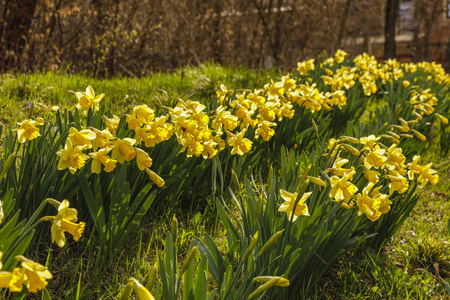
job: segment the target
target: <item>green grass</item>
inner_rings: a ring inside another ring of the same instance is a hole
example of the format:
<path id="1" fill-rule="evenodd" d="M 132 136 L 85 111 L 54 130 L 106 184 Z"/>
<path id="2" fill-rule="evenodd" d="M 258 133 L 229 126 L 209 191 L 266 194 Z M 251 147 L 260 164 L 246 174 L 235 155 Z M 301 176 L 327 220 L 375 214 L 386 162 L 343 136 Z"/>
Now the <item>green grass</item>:
<path id="1" fill-rule="evenodd" d="M 228 67 L 215 64 L 205 64 L 198 67 L 188 67 L 180 69 L 173 73 L 160 73 L 140 78 L 119 77 L 108 80 L 94 78 L 81 74 L 43 72 L 30 74 L 20 74 L 16 75 L 4 74 L 0 77 L 0 122 L 7 127 L 12 126 L 27 116 L 31 103 L 35 103 L 35 111 L 39 116 L 48 113 L 50 108 L 55 105 L 65 108 L 71 109 L 75 107 L 77 102 L 74 92 L 84 91 L 88 84 L 92 86 L 96 94 L 104 93 L 105 96 L 102 101 L 111 111 L 119 113 L 127 109 L 132 105 L 146 104 L 157 108 L 161 105 L 173 105 L 178 98 L 197 100 L 213 99 L 215 92 L 219 87 L 221 83 L 232 89 L 239 87 L 257 88 L 270 81 L 270 78 L 278 77 L 280 73 L 276 69 L 255 71 L 241 67 Z"/>

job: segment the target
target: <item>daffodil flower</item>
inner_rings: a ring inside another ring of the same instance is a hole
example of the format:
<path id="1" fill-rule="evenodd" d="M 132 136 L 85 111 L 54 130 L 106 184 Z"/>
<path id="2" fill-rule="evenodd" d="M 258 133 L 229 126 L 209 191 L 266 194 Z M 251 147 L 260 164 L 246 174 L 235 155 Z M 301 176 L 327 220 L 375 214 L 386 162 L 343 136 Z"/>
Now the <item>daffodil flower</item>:
<path id="1" fill-rule="evenodd" d="M 94 91 L 91 86 L 86 87 L 86 92 L 76 92 L 75 95 L 77 98 L 79 103 L 76 105 L 77 109 L 82 109 L 85 114 L 86 114 L 89 109 L 91 108 L 95 111 L 99 111 L 99 103 L 102 99 L 104 97 L 104 93 L 96 96 L 95 95 Z"/>
<path id="2" fill-rule="evenodd" d="M 75 223 L 77 220 L 77 210 L 73 208 L 69 208 L 70 204 L 68 200 L 64 200 L 60 202 L 53 199 L 46 199 L 46 201 L 53 205 L 58 209 L 58 214 L 55 216 L 46 216 L 41 219 L 45 221 L 49 221 L 52 223 L 51 230 L 52 238 L 52 242 L 56 242 L 59 247 L 64 247 L 66 239 L 64 233 L 65 232 L 70 233 L 75 241 L 78 241 L 81 237 L 85 227 L 85 222 Z"/>
<path id="3" fill-rule="evenodd" d="M 33 292 L 34 293 L 45 288 L 48 284 L 47 279 L 51 279 L 53 277 L 49 270 L 44 266 L 20 255 L 15 257 L 21 262 L 21 269 L 25 275 L 24 283 L 27 288 L 29 292 Z"/>
<path id="4" fill-rule="evenodd" d="M 39 126 L 44 124 L 45 123 L 36 120 L 28 119 L 18 123 L 19 127 L 20 126 L 18 130 L 17 129 L 18 135 L 18 142 L 23 143 L 27 140 L 32 140 L 40 136 L 39 130 L 40 129 L 35 126 Z"/>
<path id="5" fill-rule="evenodd" d="M 77 169 L 81 169 L 85 165 L 85 161 L 90 157 L 82 152 L 86 146 L 78 146 L 74 147 L 71 140 L 67 138 L 65 148 L 58 151 L 57 154 L 60 158 L 57 166 L 58 170 L 63 170 L 69 167 L 69 171 L 73 174 L 75 173 Z"/>
<path id="6" fill-rule="evenodd" d="M 286 212 L 289 220 L 295 221 L 300 215 L 309 216 L 308 208 L 305 202 L 308 197 L 313 193 L 309 192 L 303 194 L 300 200 L 299 199 L 295 206 L 295 202 L 297 201 L 298 193 L 290 193 L 282 189 L 281 188 L 280 193 L 281 197 L 286 201 L 281 205 L 278 211 L 282 212 Z"/>
<path id="7" fill-rule="evenodd" d="M 112 149 L 113 148 L 104 148 L 96 152 L 89 153 L 89 157 L 93 158 L 91 165 L 91 172 L 99 174 L 101 171 L 101 165 L 103 164 L 105 168 L 104 167 L 105 172 L 110 172 L 114 170 L 116 166 L 117 160 L 113 159 L 107 155 Z"/>

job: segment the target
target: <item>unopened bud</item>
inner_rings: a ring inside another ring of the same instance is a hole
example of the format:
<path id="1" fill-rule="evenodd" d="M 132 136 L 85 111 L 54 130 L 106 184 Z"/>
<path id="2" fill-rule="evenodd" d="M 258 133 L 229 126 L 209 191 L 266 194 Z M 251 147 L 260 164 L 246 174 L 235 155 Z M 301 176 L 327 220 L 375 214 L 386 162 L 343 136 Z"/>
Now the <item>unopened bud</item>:
<path id="1" fill-rule="evenodd" d="M 261 255 L 277 241 L 281 236 L 285 229 L 282 229 L 274 234 L 264 245 L 260 250 L 257 255 L 259 256 Z"/>
<path id="2" fill-rule="evenodd" d="M 447 118 L 441 115 L 436 113 L 436 114 L 439 119 L 443 124 L 447 125 L 449 122 Z"/>
<path id="3" fill-rule="evenodd" d="M 194 246 L 188 254 L 186 258 L 183 263 L 182 267 L 180 271 L 180 277 L 181 277 L 193 261 L 198 251 L 198 246 Z"/>
<path id="4" fill-rule="evenodd" d="M 427 138 L 421 133 L 413 129 L 412 131 L 416 137 L 422 141 L 426 141 Z"/>
<path id="5" fill-rule="evenodd" d="M 388 131 L 387 134 L 390 135 L 396 139 L 400 139 L 400 136 L 397 134 L 391 131 Z"/>
<path id="6" fill-rule="evenodd" d="M 258 239 L 259 234 L 258 230 L 253 237 L 253 238 L 248 247 L 245 253 L 244 252 L 243 261 L 245 261 L 247 259 L 255 247 Z"/>
<path id="7" fill-rule="evenodd" d="M 6 160 L 4 164 L 3 169 L 0 175 L 0 179 L 2 179 L 4 177 L 11 166 L 14 160 L 15 156 L 15 154 L 13 153 L 11 153 Z"/>
<path id="8" fill-rule="evenodd" d="M 154 172 L 147 168 L 145 170 L 148 175 L 149 175 L 150 179 L 160 187 L 164 186 L 165 182 L 161 177 Z"/>
<path id="9" fill-rule="evenodd" d="M 171 222 L 171 233 L 173 242 L 176 243 L 178 232 L 178 222 L 175 215 L 174 215 Z"/>
<path id="10" fill-rule="evenodd" d="M 157 271 L 158 269 L 157 264 L 154 264 L 152 267 L 148 276 L 147 285 L 146 283 L 146 288 L 150 291 L 152 288 L 156 280 Z"/>
<path id="11" fill-rule="evenodd" d="M 261 282 L 264 283 L 269 281 L 275 278 L 279 278 L 278 282 L 274 285 L 284 287 L 289 286 L 290 283 L 289 280 L 280 276 L 258 276 L 253 279 L 253 281 Z"/>
<path id="12" fill-rule="evenodd" d="M 355 138 L 356 137 L 345 136 L 341 136 L 340 139 L 343 142 L 349 142 L 355 144 L 359 144 L 359 139 Z"/>
<path id="13" fill-rule="evenodd" d="M 326 182 L 321 179 L 317 177 L 308 176 L 309 181 L 317 185 L 325 187 L 326 186 Z"/>
<path id="14" fill-rule="evenodd" d="M 249 295 L 248 299 L 250 299 L 259 294 L 267 290 L 275 285 L 281 279 L 277 277 L 273 277 L 275 278 L 271 279 L 267 282 L 260 286 L 254 291 Z"/>
<path id="15" fill-rule="evenodd" d="M 359 150 L 354 147 L 351 146 L 347 144 L 342 144 L 346 149 L 348 151 L 353 155 L 355 156 L 359 156 L 360 154 Z"/>

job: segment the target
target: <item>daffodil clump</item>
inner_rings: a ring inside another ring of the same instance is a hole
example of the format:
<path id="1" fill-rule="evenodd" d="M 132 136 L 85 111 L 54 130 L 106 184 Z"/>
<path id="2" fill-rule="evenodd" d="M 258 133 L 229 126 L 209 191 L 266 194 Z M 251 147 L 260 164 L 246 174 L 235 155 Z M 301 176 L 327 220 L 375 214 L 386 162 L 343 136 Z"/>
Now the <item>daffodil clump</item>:
<path id="1" fill-rule="evenodd" d="M 88 159 L 92 159 L 91 168 L 92 173 L 100 173 L 102 169 L 106 172 L 110 172 L 114 170 L 118 164 L 135 160 L 138 167 L 141 171 L 145 170 L 150 173 L 149 169 L 152 164 L 152 160 L 147 152 L 136 146 L 143 144 L 147 147 L 152 147 L 159 143 L 168 139 L 172 136 L 173 132 L 172 126 L 165 122 L 167 117 L 154 118 L 154 111 L 145 105 L 134 107 L 131 115 L 126 118 L 129 128 L 135 131 L 135 138 L 117 138 L 116 133 L 121 118 L 114 115 L 111 119 L 102 115 L 106 128 L 100 129 L 92 127 L 84 128 L 80 130 L 74 127 L 69 128 L 69 133 L 65 143 L 64 149 L 59 150 L 57 154 L 60 158 L 58 164 L 58 170 L 68 169 L 73 174 L 78 170 L 84 167 Z M 104 97 L 104 93 L 96 97 L 93 90 L 90 86 L 86 89 L 86 93 L 75 93 L 79 101 L 77 108 L 82 109 L 85 113 L 90 109 L 97 110 L 99 102 Z M 160 186 L 164 186 L 164 181 L 156 173 L 152 172 L 150 178 Z"/>
<path id="2" fill-rule="evenodd" d="M 436 185 L 440 176 L 431 168 L 432 164 L 424 165 L 417 164 L 421 156 L 415 156 L 411 163 L 406 164 L 406 158 L 397 144 L 393 143 L 388 147 L 380 141 L 381 137 L 371 135 L 359 139 L 359 150 L 352 152 L 347 150 L 348 146 L 346 137 L 337 141 L 333 139 L 329 141 L 330 159 L 333 163 L 331 168 L 326 171 L 332 174 L 329 180 L 331 189 L 329 195 L 331 201 L 340 202 L 342 208 L 349 209 L 356 203 L 359 215 L 365 214 L 368 219 L 375 221 L 390 210 L 391 198 L 394 193 L 403 194 L 408 190 L 411 180 L 415 180 L 415 175 L 419 175 L 418 180 L 422 187 L 429 183 Z M 353 181 L 358 169 L 361 170 L 366 182 L 360 191 L 357 186 L 361 183 L 359 176 L 358 184 Z M 357 156 L 356 165 L 348 166 L 349 159 L 341 157 L 348 153 Z"/>

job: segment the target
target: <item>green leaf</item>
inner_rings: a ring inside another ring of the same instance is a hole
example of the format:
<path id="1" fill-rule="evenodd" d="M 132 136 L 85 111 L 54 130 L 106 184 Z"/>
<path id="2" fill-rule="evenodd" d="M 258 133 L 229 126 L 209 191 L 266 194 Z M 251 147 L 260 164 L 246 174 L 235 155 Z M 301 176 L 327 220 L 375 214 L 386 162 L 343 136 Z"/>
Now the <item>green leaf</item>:
<path id="1" fill-rule="evenodd" d="M 206 295 L 207 289 L 207 277 L 208 261 L 206 256 L 205 253 L 202 257 L 196 279 L 194 290 L 194 299 L 198 300 L 202 299 L 206 299 L 207 293 Z"/>

